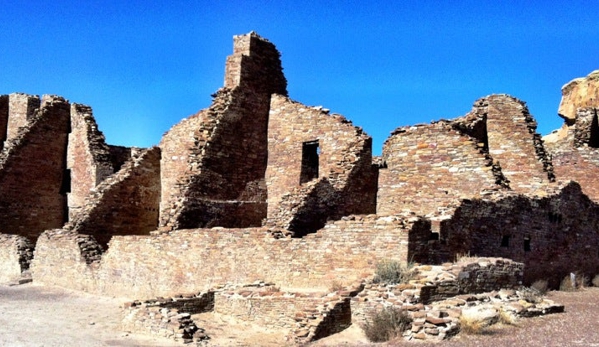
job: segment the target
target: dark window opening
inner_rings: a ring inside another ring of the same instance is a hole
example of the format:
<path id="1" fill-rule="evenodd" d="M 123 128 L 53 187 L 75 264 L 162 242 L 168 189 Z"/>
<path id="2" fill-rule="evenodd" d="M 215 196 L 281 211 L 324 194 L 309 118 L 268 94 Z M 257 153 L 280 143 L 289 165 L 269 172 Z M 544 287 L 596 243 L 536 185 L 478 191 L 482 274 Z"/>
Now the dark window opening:
<path id="1" fill-rule="evenodd" d="M 501 247 L 509 247 L 510 235 L 504 235 L 502 238 L 501 243 Z"/>
<path id="2" fill-rule="evenodd" d="M 524 251 L 526 252 L 530 252 L 531 250 L 531 248 L 530 237 L 525 237 L 524 240 Z"/>
<path id="3" fill-rule="evenodd" d="M 302 158 L 300 180 L 300 184 L 308 182 L 319 177 L 319 156 L 320 152 L 319 145 L 319 140 L 314 141 L 304 142 L 302 148 Z"/>
<path id="4" fill-rule="evenodd" d="M 562 218 L 561 214 L 551 213 L 552 212 L 548 213 L 549 221 L 553 223 L 561 223 L 562 219 Z"/>
<path id="5" fill-rule="evenodd" d="M 66 168 L 63 172 L 62 183 L 61 182 L 60 194 L 64 194 L 72 192 L 71 191 L 71 170 Z"/>
<path id="6" fill-rule="evenodd" d="M 599 148 L 599 122 L 596 109 L 595 109 L 591 124 L 589 143 L 589 147 L 595 148 Z"/>
<path id="7" fill-rule="evenodd" d="M 438 232 L 431 232 L 429 235 L 429 241 L 438 240 L 441 238 L 438 236 L 440 236 Z"/>

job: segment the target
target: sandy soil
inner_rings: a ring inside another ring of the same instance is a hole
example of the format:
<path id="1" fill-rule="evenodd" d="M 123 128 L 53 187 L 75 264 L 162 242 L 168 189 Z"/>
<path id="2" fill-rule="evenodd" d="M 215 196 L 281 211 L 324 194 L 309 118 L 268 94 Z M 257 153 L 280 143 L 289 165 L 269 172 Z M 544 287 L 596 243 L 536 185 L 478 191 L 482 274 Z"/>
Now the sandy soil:
<path id="1" fill-rule="evenodd" d="M 128 334 L 120 330 L 121 315 L 119 305 L 128 300 L 103 297 L 58 288 L 38 286 L 31 283 L 17 286 L 0 286 L 0 346 L 34 346 L 38 347 L 65 346 L 181 346 L 183 344 L 170 340 L 135 334 Z"/>

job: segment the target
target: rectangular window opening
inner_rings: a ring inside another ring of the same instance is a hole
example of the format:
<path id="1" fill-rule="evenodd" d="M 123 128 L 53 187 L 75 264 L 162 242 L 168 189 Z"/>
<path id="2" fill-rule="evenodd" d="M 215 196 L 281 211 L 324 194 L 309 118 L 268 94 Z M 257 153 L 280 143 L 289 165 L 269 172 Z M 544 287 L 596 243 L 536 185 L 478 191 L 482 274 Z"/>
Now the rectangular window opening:
<path id="1" fill-rule="evenodd" d="M 320 155 L 319 140 L 312 141 L 304 142 L 302 146 L 302 157 L 300 179 L 300 184 L 308 182 L 319 177 L 319 153 Z"/>
<path id="2" fill-rule="evenodd" d="M 501 247 L 509 247 L 510 235 L 503 235 L 502 238 L 501 243 Z"/>
<path id="3" fill-rule="evenodd" d="M 530 252 L 531 250 L 531 241 L 530 237 L 525 237 L 524 240 L 524 251 L 526 252 Z"/>
<path id="4" fill-rule="evenodd" d="M 62 183 L 61 182 L 60 194 L 64 195 L 71 192 L 71 170 L 66 168 L 63 172 Z"/>

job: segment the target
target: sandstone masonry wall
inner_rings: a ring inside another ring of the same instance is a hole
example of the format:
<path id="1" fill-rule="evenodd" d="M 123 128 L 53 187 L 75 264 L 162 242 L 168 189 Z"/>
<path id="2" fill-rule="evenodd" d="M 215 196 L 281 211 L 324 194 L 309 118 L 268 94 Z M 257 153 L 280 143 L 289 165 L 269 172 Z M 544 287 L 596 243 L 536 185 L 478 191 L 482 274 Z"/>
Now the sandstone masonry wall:
<path id="1" fill-rule="evenodd" d="M 104 136 L 98 129 L 97 125 L 93 117 L 91 107 L 79 104 L 71 104 L 71 131 L 68 138 L 67 165 L 70 173 L 70 191 L 68 195 L 69 219 L 72 219 L 84 205 L 85 198 L 90 192 L 95 187 L 113 172 L 113 168 L 110 159 L 110 151 L 108 146 L 106 145 Z"/>
<path id="2" fill-rule="evenodd" d="M 384 144 L 383 159 L 388 168 L 380 170 L 379 186 L 377 201 L 377 214 L 388 214 L 409 211 L 424 215 L 445 214 L 457 206 L 461 197 L 480 197 L 488 190 L 497 188 L 496 179 L 492 171 L 492 163 L 484 156 L 484 145 L 476 139 L 455 130 L 451 123 L 446 121 L 440 121 L 429 125 L 421 125 L 398 128 Z"/>
<path id="3" fill-rule="evenodd" d="M 599 272 L 599 207 L 584 195 L 577 183 L 572 182 L 545 197 L 527 197 L 514 194 L 505 194 L 489 200 L 464 200 L 451 219 L 441 223 L 441 239 L 445 241 L 451 257 L 460 254 L 467 254 L 478 256 L 498 256 L 525 263 L 524 280 L 526 285 L 537 279 L 547 279 L 553 287 L 558 287 L 560 280 L 571 272 L 578 272 L 593 276 Z"/>
<path id="4" fill-rule="evenodd" d="M 44 230 L 62 226 L 67 217 L 66 193 L 68 188 L 65 183 L 67 141 L 70 119 L 70 104 L 61 97 L 45 96 L 41 110 L 35 114 L 28 125 L 20 128 L 17 134 L 11 133 L 0 156 L 0 232 L 25 236 L 34 241 Z M 27 105 L 31 105 L 35 99 L 18 95 L 18 100 L 28 100 Z M 10 120 L 13 114 L 9 113 L 9 127 L 11 127 Z"/>
<path id="5" fill-rule="evenodd" d="M 328 224 L 323 230 L 300 239 L 273 237 L 272 230 L 264 228 L 232 229 L 218 228 L 174 231 L 169 234 L 153 236 L 114 236 L 97 269 L 89 269 L 72 239 L 65 240 L 62 234 L 45 233 L 41 247 L 39 241 L 35 253 L 33 277 L 35 281 L 76 289 L 85 285 L 95 286 L 92 291 L 112 295 L 143 297 L 161 296 L 185 292 L 192 288 L 199 290 L 207 289 L 221 283 L 250 283 L 261 278 L 288 288 L 300 288 L 327 289 L 334 281 L 344 284 L 354 283 L 373 273 L 376 262 L 382 259 L 391 259 L 407 263 L 408 255 L 408 237 L 411 232 L 430 232 L 430 224 L 415 217 L 379 217 L 372 215 L 347 217 L 343 220 Z M 69 272 L 55 268 L 77 269 Z M 61 252 L 70 252 L 67 256 Z"/>
<path id="6" fill-rule="evenodd" d="M 160 145 L 163 151 L 162 170 L 162 195 L 160 225 L 163 230 L 213 226 L 236 227 L 260 226 L 266 214 L 266 189 L 264 182 L 267 158 L 267 124 L 271 93 L 286 94 L 286 81 L 282 73 L 279 53 L 273 44 L 253 33 L 234 37 L 234 54 L 227 59 L 225 87 L 217 92 L 210 108 L 178 124 L 166 134 Z"/>
<path id="7" fill-rule="evenodd" d="M 320 107 L 308 107 L 280 95 L 272 95 L 268 128 L 269 143 L 268 152 L 268 165 L 266 171 L 266 183 L 268 190 L 268 223 L 301 233 L 312 232 L 324 226 L 327 219 L 338 219 L 343 215 L 375 213 L 376 207 L 376 190 L 377 170 L 372 165 L 371 138 L 345 118 L 339 115 L 331 115 Z M 316 167 L 310 184 L 302 182 L 308 154 L 314 156 L 312 166 Z"/>
<path id="8" fill-rule="evenodd" d="M 157 146 L 149 149 L 135 151 L 129 161 L 125 163 L 120 171 L 110 176 L 92 190 L 90 194 L 86 197 L 84 205 L 81 209 L 66 226 L 80 233 L 93 235 L 100 244 L 107 245 L 112 235 L 146 235 L 158 227 L 158 210 L 160 198 L 160 150 Z"/>
<path id="9" fill-rule="evenodd" d="M 7 128 L 7 140 L 12 139 L 19 136 L 19 128 L 29 125 L 35 115 L 35 110 L 40 108 L 40 101 L 39 97 L 20 93 L 14 93 L 9 95 L 9 114 Z"/>
<path id="10" fill-rule="evenodd" d="M 33 256 L 33 245 L 29 240 L 24 237 L 16 235 L 10 235 L 0 234 L 0 283 L 10 282 L 19 279 L 21 276 L 22 272 L 29 269 L 30 262 Z"/>

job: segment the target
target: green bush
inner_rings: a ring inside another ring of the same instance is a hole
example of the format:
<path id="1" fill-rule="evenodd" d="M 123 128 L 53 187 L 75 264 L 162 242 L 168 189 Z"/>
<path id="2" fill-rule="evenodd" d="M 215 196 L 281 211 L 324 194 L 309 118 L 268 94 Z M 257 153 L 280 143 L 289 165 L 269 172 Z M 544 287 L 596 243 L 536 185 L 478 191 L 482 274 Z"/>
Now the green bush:
<path id="1" fill-rule="evenodd" d="M 411 278 L 411 272 L 409 266 L 403 266 L 400 262 L 392 260 L 381 260 L 376 266 L 375 276 L 373 280 L 374 283 L 394 284 L 403 283 L 407 283 Z"/>
<path id="2" fill-rule="evenodd" d="M 412 320 L 406 311 L 393 307 L 388 307 L 375 312 L 371 315 L 371 319 L 366 321 L 362 328 L 367 338 L 372 342 L 383 342 L 388 341 L 396 337 L 401 335 L 401 333 L 410 328 Z"/>

